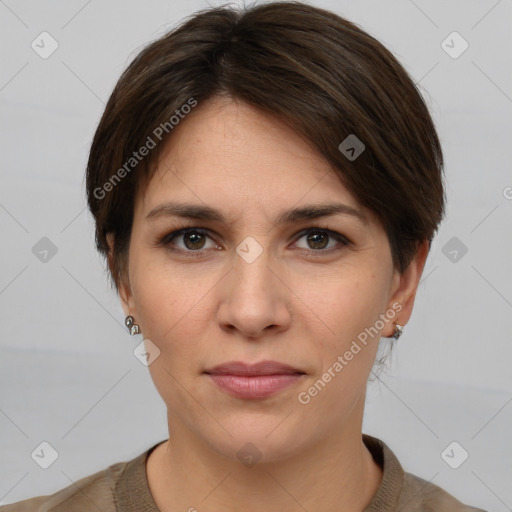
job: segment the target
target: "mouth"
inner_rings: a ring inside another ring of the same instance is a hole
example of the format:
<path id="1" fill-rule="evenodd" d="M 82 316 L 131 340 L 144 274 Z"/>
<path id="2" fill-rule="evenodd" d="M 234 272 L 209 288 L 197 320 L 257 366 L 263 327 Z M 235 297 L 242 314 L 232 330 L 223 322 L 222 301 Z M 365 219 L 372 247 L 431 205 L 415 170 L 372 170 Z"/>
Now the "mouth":
<path id="1" fill-rule="evenodd" d="M 266 398 L 279 392 L 290 386 L 299 382 L 306 373 L 289 365 L 274 361 L 263 361 L 255 364 L 249 364 L 241 362 L 230 362 L 219 365 L 204 372 L 218 388 L 232 396 L 243 399 L 259 399 Z"/>
<path id="2" fill-rule="evenodd" d="M 275 361 L 263 361 L 251 364 L 238 361 L 231 361 L 216 366 L 203 372 L 212 375 L 228 375 L 248 377 L 252 377 L 276 375 L 306 375 L 303 371 L 286 364 Z"/>

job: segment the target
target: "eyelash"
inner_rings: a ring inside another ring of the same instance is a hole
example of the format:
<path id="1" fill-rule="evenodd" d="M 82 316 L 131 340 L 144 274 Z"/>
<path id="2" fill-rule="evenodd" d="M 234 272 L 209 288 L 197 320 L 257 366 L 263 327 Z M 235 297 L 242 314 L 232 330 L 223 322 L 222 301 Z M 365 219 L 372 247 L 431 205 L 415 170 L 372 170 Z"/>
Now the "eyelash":
<path id="1" fill-rule="evenodd" d="M 179 249 L 171 246 L 172 242 L 177 238 L 190 232 L 197 232 L 208 237 L 214 241 L 209 235 L 207 229 L 199 228 L 188 226 L 180 226 L 178 229 L 166 234 L 157 240 L 157 245 L 164 246 L 173 251 L 192 255 L 198 257 L 203 256 L 205 251 L 210 249 L 189 250 Z M 316 227 L 313 226 L 303 230 L 297 234 L 297 241 L 306 235 L 312 232 L 316 232 L 321 233 L 333 238 L 342 245 L 341 247 L 333 248 L 327 250 L 321 249 L 299 249 L 300 251 L 317 256 L 329 255 L 340 250 L 345 246 L 350 245 L 351 241 L 343 235 L 335 231 L 326 228 Z"/>

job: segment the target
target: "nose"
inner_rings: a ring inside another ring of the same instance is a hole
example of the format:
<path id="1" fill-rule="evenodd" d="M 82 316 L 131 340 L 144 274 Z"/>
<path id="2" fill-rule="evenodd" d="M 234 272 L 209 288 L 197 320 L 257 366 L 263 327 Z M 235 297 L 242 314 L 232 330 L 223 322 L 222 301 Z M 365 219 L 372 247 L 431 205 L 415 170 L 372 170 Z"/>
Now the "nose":
<path id="1" fill-rule="evenodd" d="M 289 301 L 292 293 L 285 283 L 283 272 L 279 270 L 279 266 L 274 264 L 271 269 L 269 264 L 268 251 L 264 251 L 254 261 L 249 262 L 237 254 L 234 258 L 234 266 L 223 280 L 221 304 L 218 309 L 218 322 L 222 329 L 231 332 L 235 331 L 245 338 L 259 339 L 272 333 L 280 332 L 289 328 L 291 318 Z"/>

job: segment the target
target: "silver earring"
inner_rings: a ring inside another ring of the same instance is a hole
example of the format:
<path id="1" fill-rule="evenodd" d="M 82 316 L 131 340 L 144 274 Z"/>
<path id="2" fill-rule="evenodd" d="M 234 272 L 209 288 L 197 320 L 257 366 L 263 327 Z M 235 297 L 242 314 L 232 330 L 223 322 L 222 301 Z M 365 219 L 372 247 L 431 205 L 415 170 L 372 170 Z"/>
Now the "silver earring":
<path id="1" fill-rule="evenodd" d="M 134 323 L 134 319 L 133 316 L 127 316 L 125 320 L 125 324 L 128 329 L 130 333 L 130 335 L 134 335 L 139 334 L 140 330 L 138 325 Z"/>
<path id="2" fill-rule="evenodd" d="M 397 339 L 402 335 L 404 327 L 403 325 L 395 324 L 395 330 L 392 336 L 395 340 L 399 340 Z"/>

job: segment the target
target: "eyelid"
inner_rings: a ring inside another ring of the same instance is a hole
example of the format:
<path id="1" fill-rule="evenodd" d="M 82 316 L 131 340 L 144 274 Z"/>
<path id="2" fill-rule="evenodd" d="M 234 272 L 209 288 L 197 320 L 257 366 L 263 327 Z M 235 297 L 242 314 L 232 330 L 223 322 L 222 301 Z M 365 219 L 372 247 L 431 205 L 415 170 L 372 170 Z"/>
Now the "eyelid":
<path id="1" fill-rule="evenodd" d="M 313 225 L 307 228 L 306 228 L 299 232 L 294 236 L 300 238 L 310 232 L 314 232 L 316 230 L 323 232 L 331 236 L 341 242 L 347 245 L 352 244 L 351 240 L 345 235 L 335 230 L 324 227 L 316 226 Z M 321 252 L 320 250 L 316 252 Z"/>

